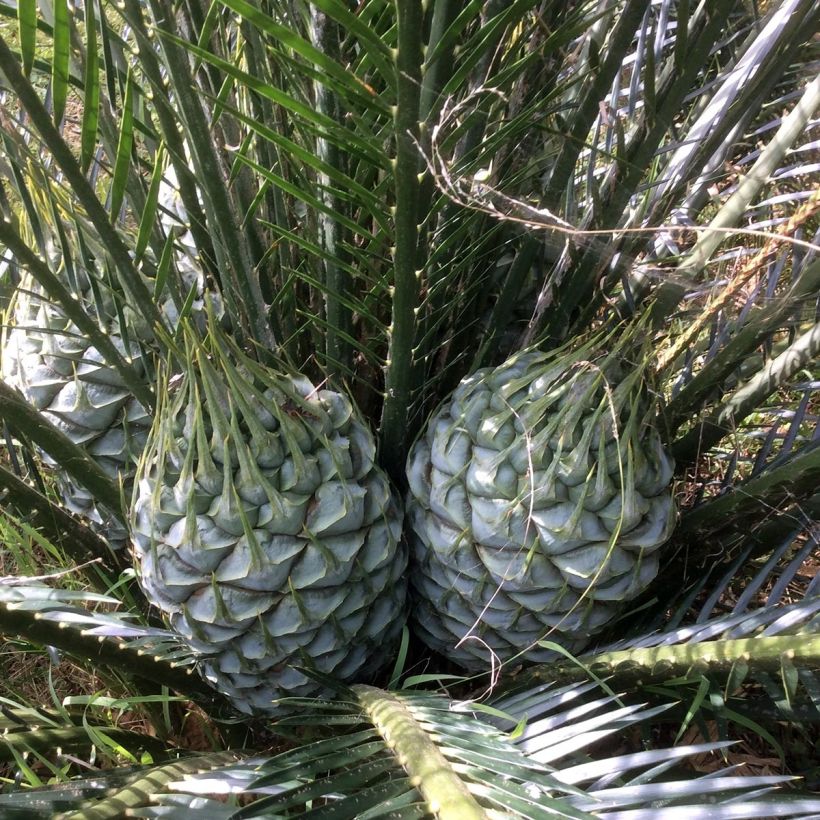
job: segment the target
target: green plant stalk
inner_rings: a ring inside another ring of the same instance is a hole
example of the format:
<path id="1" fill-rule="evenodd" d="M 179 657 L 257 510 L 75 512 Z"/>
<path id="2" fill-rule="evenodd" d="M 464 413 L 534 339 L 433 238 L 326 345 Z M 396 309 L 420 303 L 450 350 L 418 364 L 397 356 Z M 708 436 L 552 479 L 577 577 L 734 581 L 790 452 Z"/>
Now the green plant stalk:
<path id="1" fill-rule="evenodd" d="M 56 0 L 50 4 L 50 10 L 53 17 L 53 46 L 51 60 L 52 67 L 50 88 L 51 92 L 54 124 L 59 128 L 64 116 L 68 93 L 70 55 L 69 50 L 69 17 L 68 4 L 63 0 Z"/>
<path id="2" fill-rule="evenodd" d="M 407 421 L 418 372 L 414 362 L 417 311 L 419 300 L 418 250 L 419 238 L 418 218 L 420 157 L 418 152 L 423 16 L 421 0 L 396 0 L 398 27 L 398 47 L 396 55 L 397 103 L 394 121 L 396 152 L 394 163 L 395 203 L 395 244 L 393 254 L 393 301 L 387 360 L 385 370 L 385 397 L 380 428 L 380 445 L 385 467 L 394 481 L 401 485 L 404 479 L 404 461 L 408 446 Z"/>
<path id="3" fill-rule="evenodd" d="M 69 620 L 64 621 L 44 619 L 40 613 L 18 607 L 14 601 L 0 601 L 0 634 L 41 645 L 52 646 L 69 654 L 79 662 L 94 666 L 105 665 L 129 677 L 147 693 L 156 692 L 158 687 L 165 686 L 186 696 L 202 700 L 215 700 L 220 697 L 190 668 L 177 667 L 160 657 L 150 655 L 142 649 L 130 647 L 117 639 L 85 634 L 84 628 Z"/>
<path id="4" fill-rule="evenodd" d="M 464 783 L 425 730 L 398 697 L 369 686 L 357 685 L 352 688 L 367 715 L 407 773 L 413 783 L 423 796 L 432 814 L 439 820 L 486 820 L 487 814 L 472 796 Z"/>
<path id="5" fill-rule="evenodd" d="M 305 348 L 303 335 L 298 330 L 297 301 L 295 297 L 294 288 L 283 285 L 280 289 L 280 294 L 283 298 L 277 311 L 280 315 L 277 326 L 279 330 L 282 348 L 290 361 L 301 361 L 307 359 L 311 353 Z M 281 189 L 277 186 L 270 186 L 273 203 L 272 218 L 276 227 L 289 226 L 290 222 L 288 218 L 286 205 Z M 289 268 L 289 259 L 286 243 L 282 242 L 276 242 L 276 252 L 279 269 L 286 272 Z M 277 115 L 281 118 L 281 111 L 276 111 Z"/>
<path id="6" fill-rule="evenodd" d="M 701 452 L 705 452 L 734 430 L 739 422 L 758 408 L 767 397 L 771 395 L 798 371 L 810 365 L 820 350 L 820 322 L 797 339 L 783 352 L 764 367 L 762 371 L 737 390 L 706 419 L 697 425 L 673 445 L 673 453 L 678 463 L 691 463 Z"/>
<path id="7" fill-rule="evenodd" d="M 425 63 L 419 105 L 421 123 L 429 125 L 441 106 L 440 91 L 451 70 L 454 43 L 441 52 L 433 63 Z M 463 6 L 456 0 L 435 0 L 432 5 L 432 14 L 430 26 L 430 32 L 425 50 L 425 54 L 430 54 L 435 50 Z"/>
<path id="8" fill-rule="evenodd" d="M 230 297 L 233 290 L 237 321 L 242 319 L 247 333 L 266 350 L 273 350 L 276 344 L 266 314 L 265 303 L 247 244 L 240 233 L 213 142 L 213 126 L 206 118 L 202 100 L 191 74 L 187 56 L 178 37 L 174 10 L 171 5 L 163 0 L 150 0 L 150 5 L 157 28 L 162 34 L 161 43 L 174 94 L 187 127 L 185 131 L 200 183 L 205 194 L 205 206 L 209 224 L 218 238 L 214 245 L 221 271 L 231 273 L 232 287 L 226 290 L 226 297 Z"/>
<path id="9" fill-rule="evenodd" d="M 130 297 L 134 305 L 139 305 L 152 325 L 164 326 L 164 320 L 134 264 L 127 247 L 110 221 L 109 216 L 82 172 L 79 164 L 53 124 L 50 117 L 35 90 L 22 74 L 19 64 L 4 39 L 0 36 L 0 68 L 65 177 L 79 203 L 86 213 L 113 261 L 121 287 Z"/>
<path id="10" fill-rule="evenodd" d="M 327 255 L 321 263 L 324 270 L 324 295 L 326 327 L 324 337 L 327 370 L 335 383 L 352 369 L 352 350 L 346 339 L 352 335 L 352 312 L 337 295 L 349 292 L 350 276 L 343 268 L 348 256 L 344 249 L 345 232 L 341 223 L 330 214 L 347 211 L 341 199 L 332 190 L 332 181 L 328 175 L 320 174 L 319 179 L 321 200 L 330 211 L 318 214 L 320 244 Z M 310 35 L 312 43 L 328 57 L 338 61 L 340 56 L 341 31 L 338 23 L 315 6 L 311 5 Z M 344 127 L 344 115 L 337 96 L 327 84 L 318 81 L 314 83 L 317 111 Z M 320 134 L 317 138 L 317 156 L 330 166 L 344 172 L 344 158 L 337 141 Z"/>
<path id="11" fill-rule="evenodd" d="M 119 137 L 117 123 L 114 117 L 115 107 L 111 100 L 104 99 L 100 103 L 101 91 L 98 60 L 90 54 L 99 46 L 95 28 L 98 22 L 103 36 L 100 40 L 107 45 L 109 38 L 105 36 L 105 28 L 108 24 L 104 15 L 98 21 L 93 10 L 96 0 L 85 0 L 85 12 L 81 19 L 84 24 L 87 44 L 77 26 L 77 17 L 71 16 L 71 34 L 72 61 L 76 61 L 78 72 L 77 84 L 80 88 L 84 102 L 81 152 L 81 169 L 87 173 L 96 145 L 96 138 L 98 134 L 107 156 L 114 158 Z M 133 164 L 128 170 L 126 185 L 132 213 L 143 214 L 146 204 L 146 198 L 137 164 Z M 156 222 L 151 233 L 152 246 L 157 258 L 161 257 L 163 242 Z M 135 94 L 135 115 L 145 104 L 145 96 L 141 88 L 135 85 L 133 90 Z M 92 124 L 89 138 L 84 130 L 87 116 Z M 145 125 L 137 119 L 138 126 L 145 130 Z"/>
<path id="12" fill-rule="evenodd" d="M 257 161 L 265 168 L 272 168 L 271 146 L 264 140 L 251 140 L 234 117 L 235 112 L 229 102 L 235 83 L 221 74 L 220 68 L 209 60 L 196 60 L 195 65 L 199 71 L 209 74 L 212 89 L 219 89 L 215 93 L 203 89 L 203 94 L 212 101 L 210 110 L 219 146 L 241 146 L 237 152 L 230 150 L 223 160 L 228 173 L 227 185 L 234 203 L 238 229 L 247 248 L 248 257 L 254 264 L 253 274 L 258 278 L 259 294 L 263 293 L 261 271 L 264 267 L 270 247 L 268 240 L 259 229 L 259 210 L 263 202 L 271 203 L 267 185 L 257 191 L 255 175 L 247 168 L 243 168 L 239 155 L 244 155 L 252 142 Z M 254 57 L 254 45 L 247 40 L 253 27 L 245 18 L 240 18 L 238 37 L 242 43 L 242 56 L 250 75 L 271 85 L 270 73 Z M 216 6 L 211 6 L 202 24 L 196 22 L 195 27 L 199 32 L 199 43 L 212 42 L 211 49 L 216 50 L 217 33 L 219 13 Z M 269 309 L 269 305 L 265 305 L 268 323 L 276 340 L 282 337 Z M 271 119 L 258 113 L 258 106 L 254 106 L 254 119 L 271 124 Z M 194 13 L 200 6 L 189 6 L 189 12 Z M 256 95 L 252 91 L 248 98 L 249 103 Z"/>
<path id="13" fill-rule="evenodd" d="M 703 540 L 718 531 L 739 526 L 744 532 L 748 532 L 748 516 L 758 514 L 762 503 L 769 510 L 814 497 L 820 482 L 820 446 L 808 446 L 800 453 L 779 466 L 767 470 L 761 475 L 747 481 L 732 491 L 694 508 L 684 516 L 675 536 Z"/>
<path id="14" fill-rule="evenodd" d="M 17 731 L 6 731 L 0 734 L 0 762 L 14 762 L 13 750 L 20 754 L 35 752 L 48 754 L 59 750 L 64 753 L 69 751 L 86 749 L 93 744 L 85 728 L 81 726 L 65 726 L 57 728 L 49 727 L 42 727 Z M 147 735 L 113 727 L 99 726 L 94 728 L 105 733 L 107 737 L 129 751 L 148 747 L 154 755 L 163 753 L 165 749 L 164 744 Z"/>
<path id="15" fill-rule="evenodd" d="M 738 365 L 785 322 L 794 310 L 804 299 L 813 298 L 820 289 L 820 260 L 814 260 L 804 271 L 789 293 L 769 306 L 757 309 L 724 348 L 717 353 L 668 404 L 664 416 L 668 428 L 673 432 L 692 416 L 695 408 L 701 406 L 708 396 Z"/>
<path id="16" fill-rule="evenodd" d="M 27 2 L 17 3 L 17 20 L 18 26 L 17 31 L 19 39 L 22 58 L 23 72 L 26 77 L 30 76 L 34 61 L 37 31 L 37 8 L 35 2 Z"/>
<path id="17" fill-rule="evenodd" d="M 151 410 L 155 403 L 153 392 L 112 343 L 110 336 L 102 331 L 96 322 L 92 320 L 75 297 L 51 271 L 48 267 L 22 240 L 10 223 L 0 219 L 0 243 L 4 244 L 14 255 L 20 265 L 30 272 L 46 292 L 50 299 L 59 304 L 64 313 L 78 329 L 102 354 L 109 365 L 115 369 L 125 384 L 143 406 Z"/>
<path id="18" fill-rule="evenodd" d="M 138 774 L 130 784 L 111 793 L 102 798 L 96 797 L 79 810 L 59 815 L 55 820 L 113 820 L 130 815 L 133 810 L 153 805 L 153 796 L 165 791 L 170 783 L 198 774 L 211 771 L 233 764 L 241 759 L 242 754 L 235 752 L 220 752 L 188 758 L 160 766 L 150 767 L 147 774 Z"/>
<path id="19" fill-rule="evenodd" d="M 25 522 L 35 527 L 40 526 L 47 530 L 49 539 L 62 548 L 78 564 L 95 559 L 101 560 L 104 565 L 111 567 L 117 572 L 122 572 L 130 565 L 119 552 L 112 552 L 105 541 L 64 509 L 53 503 L 45 496 L 0 464 L 0 488 L 5 492 L 4 503 L 11 503 L 28 518 Z M 108 591 L 107 585 L 93 573 L 89 573 L 99 591 L 104 593 Z"/>
<path id="20" fill-rule="evenodd" d="M 272 85 L 277 84 L 270 67 L 266 62 L 265 57 L 266 51 L 258 31 L 254 25 L 246 18 L 240 18 L 240 30 L 244 41 L 243 46 L 243 54 L 247 67 L 248 72 L 252 77 L 264 78 Z M 262 122 L 277 130 L 276 113 L 271 100 L 255 92 L 249 92 L 249 98 L 254 118 L 258 122 Z M 276 160 L 275 149 L 266 141 L 260 141 L 257 147 L 260 163 L 267 167 L 273 167 Z M 271 192 L 267 191 L 267 196 L 271 199 Z M 281 133 L 286 133 L 286 129 L 281 129 Z M 270 205 L 272 209 L 272 200 Z"/>
<path id="21" fill-rule="evenodd" d="M 83 172 L 87 173 L 90 167 L 96 145 L 96 138 L 99 125 L 100 91 L 96 25 L 96 17 L 93 0 L 84 0 L 84 16 L 85 30 L 88 46 L 87 50 L 78 33 L 76 23 L 72 20 L 71 31 L 72 45 L 75 50 L 83 77 L 83 114 L 81 130 L 80 165 Z M 136 177 L 131 173 L 128 180 L 133 181 Z M 101 26 L 105 26 L 105 21 L 101 20 Z M 112 151 L 108 156 L 116 156 Z"/>
<path id="22" fill-rule="evenodd" d="M 637 687 L 668 682 L 675 678 L 706 676 L 716 680 L 726 681 L 736 663 L 748 663 L 750 678 L 754 678 L 755 671 L 779 673 L 784 663 L 820 671 L 820 634 L 805 634 L 708 641 L 697 643 L 614 651 L 582 656 L 574 663 L 562 661 L 548 666 L 539 666 L 526 673 L 518 685 L 547 680 L 556 687 L 569 683 L 588 680 L 592 676 L 606 679 L 608 686 L 617 692 L 632 690 Z"/>
<path id="23" fill-rule="evenodd" d="M 711 256 L 726 237 L 725 229 L 738 225 L 753 200 L 770 180 L 772 174 L 780 165 L 794 143 L 805 130 L 806 126 L 820 106 L 820 76 L 817 76 L 806 88 L 800 100 L 783 120 L 779 129 L 748 172 L 742 176 L 737 188 L 706 227 L 701 230 L 701 235 L 694 247 L 680 263 L 676 271 L 677 276 L 693 281 L 707 264 Z M 660 288 L 657 296 L 656 307 L 659 316 L 664 317 L 673 310 L 685 293 L 685 287 L 677 282 L 675 277 L 671 277 Z"/>
<path id="24" fill-rule="evenodd" d="M 117 482 L 107 475 L 91 457 L 9 386 L 0 380 L 0 415 L 17 434 L 24 434 L 49 454 L 61 468 L 89 490 L 97 500 L 111 510 L 121 521 L 125 520 L 121 507 L 121 499 Z"/>

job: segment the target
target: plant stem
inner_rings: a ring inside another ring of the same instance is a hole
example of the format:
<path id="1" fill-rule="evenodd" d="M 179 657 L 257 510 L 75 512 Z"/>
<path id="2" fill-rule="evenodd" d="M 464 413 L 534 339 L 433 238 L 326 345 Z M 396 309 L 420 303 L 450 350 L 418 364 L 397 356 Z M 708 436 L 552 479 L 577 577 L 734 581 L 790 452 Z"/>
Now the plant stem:
<path id="1" fill-rule="evenodd" d="M 755 670 L 779 674 L 784 660 L 801 668 L 820 665 L 820 635 L 801 634 L 710 641 L 605 652 L 580 658 L 576 663 L 562 662 L 535 668 L 522 679 L 528 683 L 544 680 L 557 687 L 568 683 L 587 680 L 593 675 L 599 678 L 606 678 L 608 685 L 616 691 L 628 691 L 636 687 L 666 682 L 675 678 L 705 675 L 725 680 L 738 662 L 748 663 L 752 678 Z"/>
<path id="2" fill-rule="evenodd" d="M 368 716 L 426 800 L 432 815 L 441 820 L 485 820 L 488 816 L 475 800 L 460 777 L 443 755 L 426 730 L 419 723 L 398 697 L 372 687 L 359 685 L 352 687 Z"/>
<path id="3" fill-rule="evenodd" d="M 418 151 L 422 48 L 423 11 L 420 0 L 396 0 L 398 23 L 398 45 L 396 63 L 398 97 L 394 122 L 396 145 L 396 156 L 394 161 L 395 205 L 395 237 L 393 271 L 394 276 L 392 314 L 385 377 L 385 399 L 380 427 L 381 451 L 384 465 L 395 482 L 403 482 L 404 459 L 407 449 L 407 419 L 414 391 L 417 370 L 414 361 L 417 310 L 419 301 L 418 246 L 419 240 L 418 217 L 420 155 Z"/>
<path id="4" fill-rule="evenodd" d="M 151 102 L 155 111 L 177 180 L 180 196 L 188 216 L 188 224 L 200 257 L 205 264 L 217 267 L 213 244 L 207 229 L 192 175 L 185 159 L 185 145 L 178 126 L 178 119 L 168 99 L 167 86 L 155 50 L 155 39 L 148 34 L 141 4 L 135 0 L 125 0 L 122 13 L 134 31 L 141 66 L 152 86 Z"/>
<path id="5" fill-rule="evenodd" d="M 94 666 L 103 664 L 140 681 L 140 688 L 147 692 L 155 692 L 157 687 L 164 686 L 191 697 L 218 699 L 218 695 L 189 667 L 181 668 L 137 646 L 131 647 L 115 636 L 105 637 L 87 634 L 84 628 L 76 624 L 71 616 L 76 614 L 76 608 L 65 606 L 66 618 L 61 620 L 53 605 L 50 611 L 34 611 L 30 607 L 32 596 L 27 593 L 24 606 L 13 600 L 0 600 L 0 634 L 42 645 L 53 646 L 71 655 L 79 661 Z"/>
<path id="6" fill-rule="evenodd" d="M 347 255 L 344 250 L 344 230 L 340 222 L 332 214 L 343 212 L 344 204 L 332 189 L 332 181 L 327 174 L 319 174 L 320 198 L 329 211 L 318 214 L 320 243 L 327 254 L 321 264 L 324 270 L 325 342 L 326 367 L 332 378 L 338 379 L 351 370 L 352 358 L 350 346 L 346 339 L 352 335 L 352 319 L 350 310 L 341 298 L 349 289 L 349 275 L 343 270 Z M 341 33 L 339 24 L 323 11 L 312 5 L 310 31 L 312 43 L 329 58 L 339 59 Z M 317 111 L 344 127 L 344 116 L 337 96 L 327 84 L 317 80 L 314 85 Z M 317 156 L 330 166 L 344 172 L 344 159 L 337 140 L 320 135 L 317 139 Z"/>
<path id="7" fill-rule="evenodd" d="M 82 726 L 63 726 L 59 727 L 39 727 L 21 731 L 4 731 L 0 740 L 0 762 L 15 762 L 14 752 L 25 754 L 33 751 L 48 754 L 59 748 L 63 753 L 76 750 L 88 749 L 92 742 L 86 728 Z M 109 726 L 95 726 L 94 729 L 125 748 L 131 750 L 142 748 L 150 748 L 152 755 L 162 755 L 165 751 L 164 745 L 156 739 L 140 733 Z"/>
<path id="8" fill-rule="evenodd" d="M 238 761 L 242 757 L 241 753 L 231 752 L 219 752 L 184 759 L 160 766 L 148 767 L 147 772 L 138 776 L 128 785 L 102 797 L 98 797 L 78 811 L 62 815 L 58 820 L 115 820 L 122 817 L 133 816 L 132 811 L 152 805 L 156 794 L 161 793 L 172 782 L 227 766 Z"/>

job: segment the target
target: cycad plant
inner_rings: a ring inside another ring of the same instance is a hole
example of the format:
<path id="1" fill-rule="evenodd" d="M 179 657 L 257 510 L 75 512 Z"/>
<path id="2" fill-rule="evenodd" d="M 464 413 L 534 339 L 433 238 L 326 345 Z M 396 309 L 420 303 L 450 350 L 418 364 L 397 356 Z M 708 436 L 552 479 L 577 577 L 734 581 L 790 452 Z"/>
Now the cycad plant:
<path id="1" fill-rule="evenodd" d="M 0 406 L 6 429 L 4 559 L 18 571 L 0 584 L 0 631 L 14 639 L 11 661 L 44 648 L 102 668 L 111 697 L 60 700 L 40 711 L 9 689 L 2 742 L 19 787 L 1 798 L 8 816 L 174 816 L 196 808 L 216 817 L 342 816 L 797 817 L 820 812 L 820 804 L 799 790 L 770 796 L 781 777 L 695 776 L 686 757 L 726 751 L 729 735 L 743 730 L 778 751 L 777 725 L 806 736 L 820 711 L 817 584 L 806 580 L 816 558 L 818 451 L 816 404 L 817 195 L 811 184 L 820 92 L 809 47 L 820 13 L 816 1 L 721 2 L 362 2 L 101 3 L 6 3 L 0 62 L 4 90 L 0 243 L 7 327 Z M 215 733 L 207 749 L 189 753 L 170 689 Z M 90 745 L 107 760 L 138 766 L 90 779 L 80 770 Z M 114 727 L 112 708 L 141 714 L 147 733 Z M 634 732 L 648 747 L 619 749 L 613 737 Z M 705 743 L 674 745 L 695 727 Z"/>

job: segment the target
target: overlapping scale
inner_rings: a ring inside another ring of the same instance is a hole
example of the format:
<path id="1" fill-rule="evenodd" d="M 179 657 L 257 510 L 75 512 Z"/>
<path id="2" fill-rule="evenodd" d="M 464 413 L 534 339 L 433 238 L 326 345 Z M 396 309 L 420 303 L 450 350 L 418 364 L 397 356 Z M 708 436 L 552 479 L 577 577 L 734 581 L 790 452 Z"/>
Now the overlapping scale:
<path id="1" fill-rule="evenodd" d="M 124 480 L 126 494 L 131 492 L 130 477 L 148 434 L 150 418 L 114 369 L 106 365 L 98 351 L 85 339 L 61 311 L 40 294 L 32 283 L 24 283 L 15 309 L 15 325 L 8 335 L 3 351 L 3 376 L 6 382 L 15 387 L 50 421 L 76 444 L 83 446 L 109 476 Z M 87 490 L 64 473 L 56 475 L 57 488 L 67 507 L 97 525 L 114 549 L 122 547 L 127 537 L 126 530 L 111 512 L 99 506 Z M 127 347 L 117 331 L 117 323 L 114 319 L 107 327 L 111 340 L 121 353 L 132 362 L 136 372 L 144 372 L 143 351 L 135 341 Z M 53 463 L 45 455 L 45 463 Z"/>

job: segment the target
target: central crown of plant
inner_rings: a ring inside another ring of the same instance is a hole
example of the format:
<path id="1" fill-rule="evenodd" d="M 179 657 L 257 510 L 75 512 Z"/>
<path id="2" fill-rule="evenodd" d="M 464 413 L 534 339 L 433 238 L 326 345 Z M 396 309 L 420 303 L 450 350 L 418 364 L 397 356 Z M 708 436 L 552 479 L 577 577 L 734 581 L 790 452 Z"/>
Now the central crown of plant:
<path id="1" fill-rule="evenodd" d="M 316 388 L 304 377 L 282 375 L 252 361 L 211 330 L 209 350 L 191 339 L 183 373 L 160 408 L 139 469 L 132 514 L 132 528 L 139 575 L 145 593 L 200 655 L 205 676 L 244 712 L 275 711 L 279 696 L 316 694 L 321 687 L 301 670 L 310 669 L 346 680 L 372 672 L 388 657 L 385 648 L 398 636 L 405 617 L 406 554 L 401 542 L 402 515 L 384 473 L 374 464 L 375 446 L 372 434 L 356 416 L 350 401 L 337 392 Z"/>

